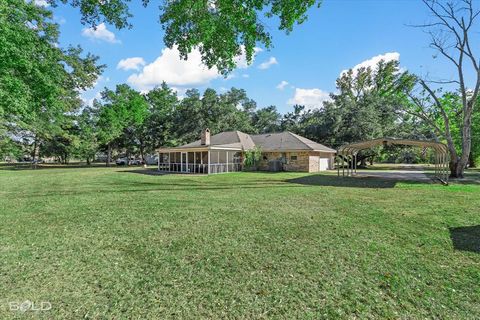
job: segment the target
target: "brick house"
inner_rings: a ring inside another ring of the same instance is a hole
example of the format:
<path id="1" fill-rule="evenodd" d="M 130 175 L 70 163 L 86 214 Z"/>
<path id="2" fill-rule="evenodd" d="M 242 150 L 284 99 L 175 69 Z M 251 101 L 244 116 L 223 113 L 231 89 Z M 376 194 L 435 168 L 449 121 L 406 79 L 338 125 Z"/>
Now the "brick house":
<path id="1" fill-rule="evenodd" d="M 212 136 L 207 128 L 202 132 L 201 139 L 191 143 L 176 147 L 158 149 L 158 170 L 170 172 L 199 173 L 209 174 L 239 171 L 243 170 L 243 162 L 245 151 L 258 147 L 261 151 L 261 159 L 256 166 L 257 170 L 283 171 L 315 172 L 332 169 L 336 151 L 323 145 L 288 131 L 277 133 L 251 135 L 238 131 L 223 132 Z"/>

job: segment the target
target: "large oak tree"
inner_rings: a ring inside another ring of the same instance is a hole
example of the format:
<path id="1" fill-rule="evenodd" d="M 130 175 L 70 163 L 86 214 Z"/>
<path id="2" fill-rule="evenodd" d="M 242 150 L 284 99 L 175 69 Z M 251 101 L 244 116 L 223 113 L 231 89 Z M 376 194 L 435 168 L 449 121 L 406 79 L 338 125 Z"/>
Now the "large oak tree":
<path id="1" fill-rule="evenodd" d="M 320 6 L 321 0 L 174 0 L 161 0 L 159 7 L 159 20 L 164 30 L 164 42 L 170 48 L 176 45 L 183 59 L 196 47 L 201 51 L 203 62 L 209 67 L 215 66 L 224 74 L 233 69 L 236 63 L 236 57 L 245 53 L 247 61 L 251 63 L 257 44 L 268 49 L 272 47 L 272 38 L 269 28 L 278 22 L 278 28 L 288 33 L 292 31 L 295 25 L 303 23 L 307 18 L 307 10 L 316 4 Z M 131 27 L 130 20 L 132 14 L 129 8 L 129 0 L 111 0 L 107 1 L 91 0 L 48 0 L 49 4 L 56 5 L 60 3 L 68 4 L 79 9 L 81 14 L 83 23 L 94 26 L 102 22 L 108 22 L 119 28 Z M 144 6 L 151 6 L 150 0 L 141 0 Z"/>
<path id="2" fill-rule="evenodd" d="M 433 17 L 433 21 L 420 26 L 428 32 L 431 38 L 431 47 L 437 51 L 440 56 L 450 63 L 453 68 L 455 75 L 452 79 L 442 80 L 434 80 L 417 77 L 416 81 L 420 93 L 411 95 L 412 108 L 407 111 L 418 116 L 428 123 L 437 135 L 445 139 L 448 146 L 450 157 L 450 176 L 455 177 L 463 177 L 465 168 L 469 161 L 472 148 L 472 118 L 475 111 L 480 90 L 480 58 L 474 51 L 475 45 L 474 40 L 478 39 L 477 30 L 477 22 L 480 14 L 480 10 L 476 10 L 474 0 L 464 0 L 449 2 L 434 0 L 423 0 Z M 450 112 L 451 106 L 451 100 L 441 98 L 442 89 L 435 87 L 439 84 L 456 86 L 456 91 L 460 98 L 460 108 L 454 113 Z M 456 117 L 460 117 L 459 131 L 461 146 L 458 150 L 455 143 L 454 122 Z M 436 121 L 437 115 L 441 115 L 442 123 Z"/>
<path id="3" fill-rule="evenodd" d="M 58 135 L 67 120 L 65 116 L 79 108 L 81 104 L 78 92 L 93 85 L 104 66 L 97 66 L 98 57 L 88 54 L 84 56 L 80 47 L 61 48 L 58 44 L 58 38 L 59 34 L 58 25 L 53 22 L 51 12 L 24 0 L 5 0 L 0 2 L 0 129 L 5 129 L 7 137 L 0 137 L 4 139 L 23 137 L 33 141 L 33 156 L 35 157 L 38 144 L 54 135 Z"/>

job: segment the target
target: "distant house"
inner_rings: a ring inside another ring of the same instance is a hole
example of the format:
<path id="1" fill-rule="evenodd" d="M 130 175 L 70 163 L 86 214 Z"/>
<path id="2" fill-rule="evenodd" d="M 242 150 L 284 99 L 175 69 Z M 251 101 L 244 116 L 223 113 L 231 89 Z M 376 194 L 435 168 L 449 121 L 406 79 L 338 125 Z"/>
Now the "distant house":
<path id="1" fill-rule="evenodd" d="M 256 165 L 257 170 L 282 171 L 317 172 L 333 168 L 335 150 L 290 132 L 251 135 L 238 131 L 223 132 L 210 137 L 210 131 L 207 129 L 202 132 L 201 139 L 191 143 L 176 147 L 158 149 L 158 170 L 170 172 L 199 173 L 209 174 L 239 171 L 243 170 L 243 162 L 245 155 L 245 151 L 259 147 L 262 153 L 261 160 Z"/>

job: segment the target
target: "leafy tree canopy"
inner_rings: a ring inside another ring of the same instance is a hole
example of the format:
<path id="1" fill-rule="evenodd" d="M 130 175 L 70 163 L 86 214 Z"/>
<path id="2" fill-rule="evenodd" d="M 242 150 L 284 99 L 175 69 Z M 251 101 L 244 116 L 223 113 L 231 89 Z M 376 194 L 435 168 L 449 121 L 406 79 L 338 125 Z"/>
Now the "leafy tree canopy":
<path id="1" fill-rule="evenodd" d="M 252 61 L 255 48 L 258 44 L 268 49 L 272 47 L 272 38 L 268 29 L 273 23 L 271 18 L 276 17 L 275 21 L 278 22 L 278 28 L 288 33 L 292 31 L 295 25 L 303 23 L 307 18 L 307 10 L 316 4 L 320 7 L 321 1 L 316 0 L 179 0 L 174 1 L 162 0 L 159 7 L 160 11 L 159 20 L 165 32 L 164 39 L 165 44 L 170 48 L 176 45 L 183 59 L 195 48 L 199 48 L 204 63 L 209 67 L 216 66 L 224 75 L 235 67 L 235 58 L 244 52 L 248 62 Z M 60 3 L 68 4 L 79 9 L 82 16 L 82 22 L 94 26 L 103 21 L 113 24 L 118 28 L 131 27 L 130 20 L 132 15 L 129 9 L 129 0 L 111 0 L 107 1 L 89 0 L 48 0 L 49 4 L 56 5 Z M 148 6 L 151 0 L 142 0 L 144 6 Z"/>
<path id="2" fill-rule="evenodd" d="M 66 124 L 65 115 L 78 109 L 81 104 L 78 92 L 91 86 L 104 68 L 97 65 L 98 57 L 88 54 L 84 56 L 80 47 L 69 47 L 65 49 L 58 46 L 58 24 L 52 23 L 52 12 L 23 0 L 6 0 L 0 2 L 0 128 L 7 128 L 10 137 L 15 136 L 27 136 L 35 140 L 58 134 Z"/>

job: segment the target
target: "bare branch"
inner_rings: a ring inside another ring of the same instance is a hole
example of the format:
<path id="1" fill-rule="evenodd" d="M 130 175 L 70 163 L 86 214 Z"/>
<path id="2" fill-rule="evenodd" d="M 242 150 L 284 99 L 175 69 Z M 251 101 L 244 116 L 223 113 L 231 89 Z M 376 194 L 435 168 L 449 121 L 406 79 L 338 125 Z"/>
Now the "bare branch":
<path id="1" fill-rule="evenodd" d="M 459 84 L 461 83 L 457 80 L 426 80 L 424 81 L 428 83 L 441 84 L 451 84 L 456 83 L 454 84 Z"/>
<path id="2" fill-rule="evenodd" d="M 445 57 L 458 67 L 459 67 L 459 64 L 453 56 L 446 52 L 444 45 L 440 43 L 438 39 L 431 33 L 430 33 L 432 40 L 432 44 L 431 42 L 430 46 L 438 51 Z"/>
<path id="3" fill-rule="evenodd" d="M 426 0 L 422 0 L 423 2 L 435 16 L 443 22 L 444 26 L 451 30 L 457 39 L 459 43 L 461 42 L 461 38 L 459 34 L 455 28 L 447 21 L 448 17 L 440 14 L 438 12 L 432 4 L 430 4 L 430 1 Z M 440 5 L 445 12 L 448 13 L 448 12 L 442 5 L 437 2 L 433 2 L 439 5 Z"/>

